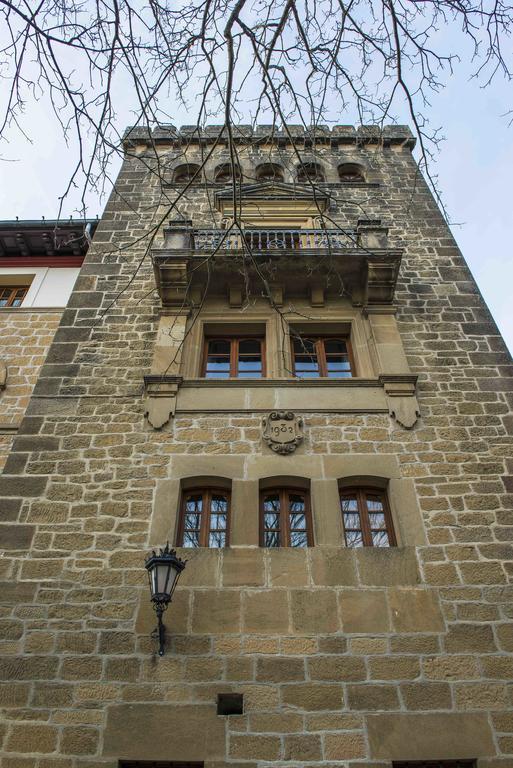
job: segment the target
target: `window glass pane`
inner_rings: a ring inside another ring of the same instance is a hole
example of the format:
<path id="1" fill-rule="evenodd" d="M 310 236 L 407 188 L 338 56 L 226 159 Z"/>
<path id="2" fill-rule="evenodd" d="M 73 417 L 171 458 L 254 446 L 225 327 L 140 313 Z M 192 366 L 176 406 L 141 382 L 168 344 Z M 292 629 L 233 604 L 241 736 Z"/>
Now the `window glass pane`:
<path id="1" fill-rule="evenodd" d="M 358 508 L 357 501 L 356 497 L 344 497 L 341 499 L 342 511 L 345 512 L 358 512 Z"/>
<path id="2" fill-rule="evenodd" d="M 344 513 L 344 527 L 346 530 L 350 529 L 354 529 L 358 530 L 362 528 L 361 527 L 360 517 L 358 513 Z"/>
<path id="3" fill-rule="evenodd" d="M 306 532 L 295 531 L 291 531 L 290 536 L 290 543 L 291 547 L 307 547 L 307 536 Z"/>
<path id="4" fill-rule="evenodd" d="M 239 371 L 238 376 L 238 378 L 248 379 L 255 378 L 262 378 L 262 374 L 261 370 L 248 370 L 250 371 L 245 371 L 243 372 Z"/>
<path id="5" fill-rule="evenodd" d="M 227 498 L 223 495 L 213 493 L 211 503 L 211 512 L 226 512 L 228 508 L 228 502 Z"/>
<path id="6" fill-rule="evenodd" d="M 292 512 L 300 512 L 304 511 L 305 503 L 304 496 L 297 494 L 292 494 L 292 492 L 289 496 L 289 510 Z"/>
<path id="7" fill-rule="evenodd" d="M 327 376 L 333 378 L 351 378 L 352 374 L 351 370 L 334 370 L 328 367 Z"/>
<path id="8" fill-rule="evenodd" d="M 265 512 L 264 517 L 264 527 L 267 529 L 279 529 L 279 514 Z"/>
<path id="9" fill-rule="evenodd" d="M 199 547 L 199 532 L 185 531 L 184 534 L 182 547 Z"/>
<path id="10" fill-rule="evenodd" d="M 225 547 L 225 532 L 210 532 L 209 537 L 209 547 L 214 548 L 221 548 Z"/>
<path id="11" fill-rule="evenodd" d="M 382 529 L 386 528 L 385 519 L 384 513 L 369 513 L 369 519 L 370 527 L 373 529 Z"/>
<path id="12" fill-rule="evenodd" d="M 390 546 L 389 541 L 388 535 L 386 531 L 372 531 L 372 537 L 373 545 L 377 547 L 386 547 Z"/>
<path id="13" fill-rule="evenodd" d="M 383 504 L 382 500 L 377 497 L 367 496 L 367 508 L 369 512 L 379 511 L 383 511 Z"/>
<path id="14" fill-rule="evenodd" d="M 184 522 L 184 530 L 199 530 L 200 526 L 200 519 L 201 519 L 199 514 L 186 514 Z"/>
<path id="15" fill-rule="evenodd" d="M 217 530 L 226 530 L 226 522 L 227 516 L 224 514 L 211 514 L 210 519 L 210 527 L 212 531 Z"/>
<path id="16" fill-rule="evenodd" d="M 264 532 L 264 547 L 279 547 L 280 545 L 279 536 L 279 532 L 269 531 Z"/>
<path id="17" fill-rule="evenodd" d="M 315 344 L 315 340 L 306 338 L 298 337 L 294 337 L 293 341 L 295 353 L 300 354 L 306 354 L 316 356 Z"/>
<path id="18" fill-rule="evenodd" d="M 280 508 L 279 496 L 278 494 L 274 495 L 266 496 L 264 500 L 264 510 L 267 512 L 279 512 Z"/>
<path id="19" fill-rule="evenodd" d="M 202 508 L 203 499 L 201 494 L 195 494 L 187 497 L 185 504 L 186 510 L 192 512 L 198 511 L 201 512 Z"/>
<path id="20" fill-rule="evenodd" d="M 225 372 L 210 371 L 206 370 L 205 378 L 216 379 L 228 379 L 230 378 L 230 374 L 229 370 Z"/>
<path id="21" fill-rule="evenodd" d="M 291 530 L 306 530 L 306 518 L 304 514 L 298 513 L 290 513 L 290 526 Z"/>
<path id="22" fill-rule="evenodd" d="M 230 355 L 230 341 L 222 339 L 211 339 L 208 343 L 208 355 L 215 354 Z"/>
<path id="23" fill-rule="evenodd" d="M 363 541 L 361 531 L 346 531 L 345 535 L 346 537 L 346 547 L 363 547 Z"/>
<path id="24" fill-rule="evenodd" d="M 324 342 L 325 351 L 327 355 L 334 354 L 338 357 L 342 356 L 347 354 L 347 346 L 345 340 L 335 339 L 325 339 Z"/>
<path id="25" fill-rule="evenodd" d="M 244 339 L 239 341 L 239 354 L 255 354 L 260 356 L 261 348 L 261 343 L 260 339 Z"/>

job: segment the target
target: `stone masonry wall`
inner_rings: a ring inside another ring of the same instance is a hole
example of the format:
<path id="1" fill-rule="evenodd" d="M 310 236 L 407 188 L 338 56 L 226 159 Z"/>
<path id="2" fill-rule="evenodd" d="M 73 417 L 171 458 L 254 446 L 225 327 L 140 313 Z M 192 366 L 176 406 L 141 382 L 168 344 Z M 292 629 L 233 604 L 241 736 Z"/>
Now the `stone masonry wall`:
<path id="1" fill-rule="evenodd" d="M 150 369 L 160 309 L 142 236 L 157 224 L 175 188 L 160 189 L 140 158 L 127 158 L 54 339 L 1 479 L 0 642 L 0 743 L 2 768 L 117 768 L 119 758 L 142 760 L 204 760 L 208 768 L 220 765 L 361 768 L 390 768 L 392 759 L 478 758 L 478 768 L 510 768 L 513 764 L 512 688 L 513 644 L 512 366 L 502 339 L 407 147 L 358 146 L 319 150 L 329 168 L 334 220 L 353 227 L 358 217 L 381 218 L 390 226 L 390 240 L 405 248 L 397 293 L 398 323 L 410 367 L 419 377 L 420 420 L 409 432 L 385 414 L 324 414 L 320 408 L 305 411 L 304 457 L 389 456 L 396 460 L 400 475 L 413 481 L 426 537 L 424 546 L 355 551 L 336 545 L 301 551 L 269 551 L 250 547 L 192 552 L 165 621 L 171 638 L 165 657 L 157 657 L 143 559 L 148 550 L 159 482 L 176 478 L 179 464 L 192 476 L 214 456 L 242 457 L 242 476 L 260 461 L 268 467 L 273 457 L 259 434 L 261 412 L 181 414 L 158 432 L 143 417 L 142 378 Z M 343 187 L 336 182 L 336 163 L 357 156 L 372 171 L 372 184 Z M 208 227 L 207 187 L 189 191 L 178 212 Z M 244 692 L 244 715 L 216 716 L 217 692 Z M 238 514 L 257 515 L 257 508 L 246 507 Z"/>
<path id="2" fill-rule="evenodd" d="M 58 310 L 50 312 L 18 309 L 1 309 L 0 314 L 0 362 L 7 366 L 7 387 L 0 391 L 0 472 L 4 464 L 12 443 L 11 430 L 20 424 L 38 376 L 61 316 L 62 312 Z"/>

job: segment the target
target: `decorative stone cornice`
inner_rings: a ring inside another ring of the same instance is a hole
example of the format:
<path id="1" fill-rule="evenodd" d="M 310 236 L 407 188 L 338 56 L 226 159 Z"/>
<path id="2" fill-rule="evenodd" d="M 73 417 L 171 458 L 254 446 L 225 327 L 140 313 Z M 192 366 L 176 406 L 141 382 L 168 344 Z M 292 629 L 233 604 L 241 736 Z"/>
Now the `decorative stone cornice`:
<path id="1" fill-rule="evenodd" d="M 159 429 L 166 424 L 175 413 L 177 396 L 179 388 L 183 380 L 183 377 L 174 375 L 147 375 L 143 377 L 146 397 L 144 403 L 144 413 L 147 417 L 149 422 L 155 429 Z"/>
<path id="2" fill-rule="evenodd" d="M 379 378 L 380 383 L 383 385 L 389 406 L 389 413 L 399 424 L 407 429 L 411 429 L 415 424 L 420 416 L 420 412 L 418 402 L 416 396 L 416 385 L 418 377 L 413 374 L 381 374 Z"/>
<path id="3" fill-rule="evenodd" d="M 289 124 L 285 127 L 278 129 L 271 125 L 232 125 L 233 140 L 237 144 L 271 143 L 283 147 L 290 145 L 301 145 L 308 148 L 314 145 L 343 146 L 361 146 L 370 145 L 386 147 L 392 145 L 400 145 L 412 150 L 417 141 L 407 125 L 387 125 L 382 127 L 374 125 L 355 126 L 349 125 L 321 126 L 304 127 L 300 125 Z M 126 151 L 132 150 L 139 145 L 146 146 L 170 145 L 175 146 L 196 144 L 205 145 L 216 143 L 221 146 L 228 142 L 228 134 L 222 125 L 207 125 L 200 129 L 196 126 L 182 126 L 178 128 L 171 124 L 163 124 L 157 128 L 140 126 L 128 127 L 123 136 L 123 145 Z"/>

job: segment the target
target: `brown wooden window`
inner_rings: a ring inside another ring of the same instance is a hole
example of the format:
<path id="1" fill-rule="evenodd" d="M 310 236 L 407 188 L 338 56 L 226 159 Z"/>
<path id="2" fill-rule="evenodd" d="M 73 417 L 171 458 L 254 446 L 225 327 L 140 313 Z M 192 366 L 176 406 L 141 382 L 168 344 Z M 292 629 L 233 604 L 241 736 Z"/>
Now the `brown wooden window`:
<path id="1" fill-rule="evenodd" d="M 349 340 L 342 337 L 304 337 L 296 334 L 293 339 L 294 373 L 298 378 L 341 377 L 346 378 L 351 377 L 355 374 Z"/>
<path id="2" fill-rule="evenodd" d="M 260 526 L 260 544 L 264 547 L 307 547 L 313 545 L 312 529 L 309 494 L 303 490 L 281 488 L 268 490 L 261 493 Z"/>
<path id="3" fill-rule="evenodd" d="M 10 286 L 6 287 L 0 287 L 0 307 L 20 307 L 28 291 L 28 287 L 13 287 Z"/>
<path id="4" fill-rule="evenodd" d="M 392 764 L 393 768 L 476 768 L 476 761 L 473 759 L 463 759 L 461 760 L 434 760 L 412 761 L 394 761 Z"/>
<path id="5" fill-rule="evenodd" d="M 204 377 L 214 379 L 243 378 L 261 378 L 265 376 L 265 348 L 264 339 L 255 337 L 245 338 L 230 337 L 232 338 L 211 338 L 206 340 L 205 345 L 203 373 Z"/>
<path id="6" fill-rule="evenodd" d="M 341 491 L 340 500 L 346 546 L 352 548 L 366 546 L 383 547 L 396 546 L 396 541 L 389 505 L 384 491 L 372 489 L 350 489 Z"/>
<path id="7" fill-rule="evenodd" d="M 208 488 L 203 488 L 183 492 L 180 515 L 178 541 L 176 545 L 189 548 L 203 547 L 218 548 L 227 547 L 229 543 L 230 513 L 230 493 L 224 489 Z"/>

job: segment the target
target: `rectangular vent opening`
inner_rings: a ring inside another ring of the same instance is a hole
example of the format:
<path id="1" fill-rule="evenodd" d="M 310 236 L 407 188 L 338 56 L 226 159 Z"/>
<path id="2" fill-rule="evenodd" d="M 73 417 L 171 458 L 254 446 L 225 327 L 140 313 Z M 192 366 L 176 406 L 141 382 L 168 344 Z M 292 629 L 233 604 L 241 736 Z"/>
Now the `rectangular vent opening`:
<path id="1" fill-rule="evenodd" d="M 231 693 L 226 693 L 224 694 L 218 694 L 217 701 L 217 714 L 226 716 L 233 715 L 243 715 L 243 694 Z"/>

